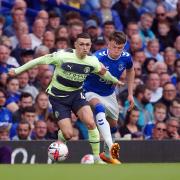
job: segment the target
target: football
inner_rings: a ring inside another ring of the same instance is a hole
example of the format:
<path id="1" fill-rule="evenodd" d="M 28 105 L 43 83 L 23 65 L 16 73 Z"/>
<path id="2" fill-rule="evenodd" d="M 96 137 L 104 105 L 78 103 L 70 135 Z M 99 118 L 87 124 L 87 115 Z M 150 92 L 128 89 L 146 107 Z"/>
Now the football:
<path id="1" fill-rule="evenodd" d="M 58 162 L 63 161 L 67 158 L 68 154 L 68 148 L 66 144 L 60 141 L 56 141 L 56 142 L 51 143 L 49 147 L 48 148 L 48 157 L 54 162 Z"/>
<path id="2" fill-rule="evenodd" d="M 94 164 L 94 156 L 91 154 L 87 154 L 83 156 L 81 160 L 81 164 Z"/>

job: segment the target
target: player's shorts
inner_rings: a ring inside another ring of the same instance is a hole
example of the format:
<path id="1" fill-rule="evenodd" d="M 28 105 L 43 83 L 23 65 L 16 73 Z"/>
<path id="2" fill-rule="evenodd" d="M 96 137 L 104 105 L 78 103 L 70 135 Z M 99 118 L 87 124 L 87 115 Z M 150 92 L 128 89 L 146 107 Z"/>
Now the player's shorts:
<path id="1" fill-rule="evenodd" d="M 78 111 L 81 107 L 82 107 L 89 104 L 88 103 L 82 93 L 82 91 L 76 91 L 65 97 L 58 97 L 50 95 L 49 96 L 49 100 L 52 106 L 53 112 L 56 119 L 59 120 L 66 118 L 71 118 L 71 111 L 73 111 L 76 115 Z"/>
<path id="2" fill-rule="evenodd" d="M 89 101 L 93 99 L 94 98 L 95 98 L 99 99 L 101 103 L 105 106 L 106 112 L 106 116 L 114 120 L 118 120 L 119 114 L 119 108 L 115 93 L 111 94 L 113 95 L 105 96 L 101 96 L 96 93 L 92 92 L 86 92 L 85 95 L 87 101 Z"/>

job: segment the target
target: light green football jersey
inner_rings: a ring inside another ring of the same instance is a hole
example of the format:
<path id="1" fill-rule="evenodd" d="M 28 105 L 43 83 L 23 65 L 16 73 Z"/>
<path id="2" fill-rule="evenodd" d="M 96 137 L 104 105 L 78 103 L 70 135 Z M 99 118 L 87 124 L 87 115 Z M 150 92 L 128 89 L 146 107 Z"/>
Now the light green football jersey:
<path id="1" fill-rule="evenodd" d="M 49 86 L 47 89 L 48 93 L 54 96 L 58 96 L 60 97 L 74 91 L 79 90 L 82 88 L 83 83 L 87 76 L 91 73 L 96 73 L 96 74 L 101 70 L 101 66 L 99 61 L 98 60 L 95 56 L 88 56 L 88 55 L 83 59 L 79 59 L 76 55 L 75 50 L 70 49 L 69 51 L 60 51 L 40 57 L 33 60 L 27 63 L 20 67 L 16 68 L 15 69 L 15 73 L 18 74 L 31 68 L 37 65 L 44 64 L 51 64 L 55 66 L 55 68 L 53 76 Z"/>

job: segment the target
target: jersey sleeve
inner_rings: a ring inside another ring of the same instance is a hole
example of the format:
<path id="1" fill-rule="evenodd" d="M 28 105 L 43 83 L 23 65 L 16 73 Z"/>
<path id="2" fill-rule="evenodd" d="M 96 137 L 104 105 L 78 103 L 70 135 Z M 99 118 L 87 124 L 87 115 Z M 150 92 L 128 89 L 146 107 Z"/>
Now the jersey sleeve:
<path id="1" fill-rule="evenodd" d="M 131 55 L 129 55 L 128 57 L 127 55 L 126 65 L 126 69 L 131 69 L 133 67 L 133 63 Z"/>
<path id="2" fill-rule="evenodd" d="M 56 53 L 48 54 L 46 55 L 35 59 L 30 61 L 27 63 L 17 68 L 15 68 L 15 73 L 18 74 L 22 73 L 22 72 L 27 70 L 37 65 L 44 64 L 53 64 L 55 65 L 61 62 L 60 60 L 61 58 L 60 53 L 54 52 Z"/>
<path id="3" fill-rule="evenodd" d="M 92 73 L 98 74 L 96 73 L 100 72 L 101 68 L 101 65 L 98 59 L 97 59 L 94 55 L 92 60 L 93 62 L 94 69 Z"/>

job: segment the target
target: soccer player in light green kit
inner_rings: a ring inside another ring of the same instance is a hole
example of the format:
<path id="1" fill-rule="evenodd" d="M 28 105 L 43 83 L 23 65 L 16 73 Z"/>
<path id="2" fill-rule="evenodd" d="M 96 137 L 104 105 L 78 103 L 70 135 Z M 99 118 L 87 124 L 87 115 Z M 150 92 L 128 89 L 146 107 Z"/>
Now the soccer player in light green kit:
<path id="1" fill-rule="evenodd" d="M 91 46 L 91 41 L 90 36 L 86 33 L 79 34 L 75 43 L 75 49 L 70 49 L 66 51 L 61 51 L 46 55 L 35 59 L 31 61 L 20 67 L 14 69 L 10 69 L 9 74 L 10 76 L 14 76 L 23 72 L 37 65 L 44 64 L 51 64 L 55 65 L 55 68 L 52 80 L 47 90 L 48 96 L 53 109 L 54 115 L 57 120 L 60 130 L 58 135 L 64 142 L 71 139 L 73 135 L 73 128 L 71 122 L 71 110 L 78 116 L 81 121 L 85 123 L 88 128 L 89 138 L 89 142 L 91 146 L 94 157 L 95 163 L 99 164 L 103 164 L 103 161 L 99 158 L 100 148 L 100 138 L 98 130 L 95 123 L 91 109 L 82 93 L 82 85 L 87 76 L 91 73 L 95 73 L 101 76 L 105 79 L 111 81 L 115 84 L 123 85 L 122 83 L 112 76 L 98 60 L 95 56 L 88 56 Z"/>

